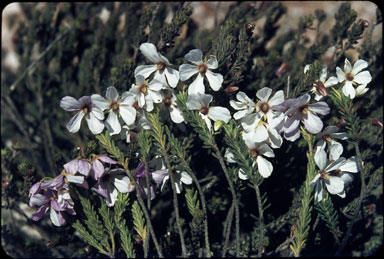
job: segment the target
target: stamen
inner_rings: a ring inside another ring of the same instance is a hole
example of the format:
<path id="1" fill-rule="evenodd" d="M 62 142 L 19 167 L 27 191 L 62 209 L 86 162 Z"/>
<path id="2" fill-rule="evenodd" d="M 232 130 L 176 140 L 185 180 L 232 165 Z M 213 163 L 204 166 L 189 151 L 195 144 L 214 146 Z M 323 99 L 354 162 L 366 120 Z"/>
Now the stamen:
<path id="1" fill-rule="evenodd" d="M 201 64 L 200 66 L 199 64 L 198 70 L 199 68 L 199 72 L 203 74 L 204 73 L 208 70 L 208 68 L 206 64 Z"/>
<path id="2" fill-rule="evenodd" d="M 262 103 L 261 103 L 259 107 L 260 107 L 260 109 L 263 113 L 267 113 L 269 109 L 269 107 L 268 103 L 264 102 Z"/>
<path id="3" fill-rule="evenodd" d="M 205 115 L 207 115 L 209 110 L 209 107 L 205 106 L 203 106 L 200 110 L 201 113 Z"/>
<path id="4" fill-rule="evenodd" d="M 351 73 L 347 73 L 345 76 L 346 80 L 351 81 L 355 80 L 354 79 L 354 74 L 350 72 Z"/>
<path id="5" fill-rule="evenodd" d="M 141 93 L 146 94 L 148 90 L 148 86 L 146 84 L 142 84 L 140 87 L 140 92 L 143 92 Z"/>
<path id="6" fill-rule="evenodd" d="M 113 102 L 110 104 L 110 108 L 114 111 L 117 111 L 119 109 L 119 105 L 118 102 Z"/>
<path id="7" fill-rule="evenodd" d="M 157 70 L 162 70 L 166 67 L 165 63 L 161 62 L 160 61 L 157 65 Z"/>

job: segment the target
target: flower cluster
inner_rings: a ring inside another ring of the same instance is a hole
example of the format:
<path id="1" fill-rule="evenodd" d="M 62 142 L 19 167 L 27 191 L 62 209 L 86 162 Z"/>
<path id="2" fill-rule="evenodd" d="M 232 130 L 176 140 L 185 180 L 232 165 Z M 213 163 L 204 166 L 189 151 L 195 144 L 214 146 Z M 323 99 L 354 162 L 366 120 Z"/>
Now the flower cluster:
<path id="1" fill-rule="evenodd" d="M 142 43 L 139 50 L 151 64 L 138 66 L 134 71 L 135 83 L 120 95 L 114 86 L 107 87 L 105 95 L 96 94 L 77 99 L 66 95 L 59 104 L 62 109 L 75 113 L 66 125 L 69 132 L 74 133 L 78 132 L 84 117 L 92 134 L 101 134 L 105 128 L 110 135 L 119 135 L 129 143 L 135 140 L 135 134 L 142 130 L 150 130 L 150 125 L 145 113 L 152 111 L 157 105 L 163 118 L 177 124 L 185 122 L 182 112 L 177 105 L 176 89 L 181 81 L 189 84 L 186 105 L 187 109 L 197 111 L 212 134 L 217 130 L 210 121 L 228 123 L 233 117 L 242 133 L 242 138 L 253 160 L 253 168 L 264 178 L 270 177 L 274 167 L 268 159 L 276 157 L 273 150 L 282 147 L 283 139 L 293 142 L 301 136 L 301 127 L 318 138 L 316 145 L 315 161 L 319 171 L 310 185 L 316 188 L 315 202 L 322 201 L 324 184 L 329 193 L 345 197 L 344 187 L 354 179 L 351 174 L 358 171 L 355 157 L 347 159 L 341 156 L 343 149 L 342 144 L 337 141 L 347 139 L 346 133 L 339 132 L 337 126 L 324 126 L 321 117 L 329 114 L 330 109 L 327 103 L 319 100 L 328 95 L 328 88 L 342 85 L 342 93 L 352 99 L 368 91 L 367 85 L 372 79 L 369 71 L 361 71 L 368 66 L 367 62 L 360 60 L 356 61 L 353 67 L 346 58 L 343 71 L 337 66 L 337 77 L 327 77 L 327 67 L 323 66 L 319 77 L 308 92 L 296 98 L 286 99 L 282 90 L 273 93 L 272 89 L 267 87 L 257 90 L 256 99 L 249 98 L 245 92 L 239 91 L 229 104 L 234 110 L 233 116 L 228 108 L 215 105 L 212 95 L 205 91 L 216 92 L 222 88 L 223 77 L 220 73 L 212 72 L 220 67 L 215 56 L 203 57 L 203 52 L 199 49 L 193 49 L 186 54 L 185 59 L 192 64 L 182 64 L 177 71 L 165 56 L 159 53 L 153 43 Z M 152 199 L 156 198 L 156 187 L 161 184 L 161 192 L 169 178 L 169 173 L 163 162 L 163 157 L 157 156 L 147 164 L 140 162 L 134 173 L 135 185 L 117 163 L 106 155 L 92 155 L 88 158 L 81 156 L 67 163 L 60 175 L 53 179 L 40 181 L 31 187 L 30 194 L 30 206 L 40 207 L 33 216 L 33 220 L 40 220 L 50 209 L 50 217 L 54 225 L 59 226 L 65 223 L 64 212 L 75 215 L 74 204 L 70 194 L 71 184 L 88 189 L 91 184 L 91 190 L 105 198 L 107 206 L 114 206 L 119 193 L 133 192 L 136 183 L 143 197 Z M 181 193 L 183 184 L 192 184 L 192 178 L 182 166 L 178 165 L 174 168 L 176 193 Z M 227 148 L 225 156 L 228 163 L 236 163 L 233 155 Z M 240 168 L 238 175 L 240 179 L 247 180 L 249 175 Z M 150 185 L 148 190 L 146 175 L 150 180 Z M 308 64 L 304 70 L 306 74 L 310 66 Z M 311 92 L 315 101 L 311 101 Z"/>

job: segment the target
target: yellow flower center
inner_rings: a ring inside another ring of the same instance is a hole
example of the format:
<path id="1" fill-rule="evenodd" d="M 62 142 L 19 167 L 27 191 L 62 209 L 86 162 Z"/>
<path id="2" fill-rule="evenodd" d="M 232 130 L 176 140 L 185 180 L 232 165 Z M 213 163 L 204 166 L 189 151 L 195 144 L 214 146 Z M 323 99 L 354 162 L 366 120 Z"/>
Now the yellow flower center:
<path id="1" fill-rule="evenodd" d="M 140 92 L 144 94 L 146 94 L 148 90 L 148 88 L 147 84 L 142 84 L 140 87 Z"/>
<path id="2" fill-rule="evenodd" d="M 165 63 L 161 62 L 160 61 L 157 65 L 157 70 L 162 70 L 166 67 Z"/>
<path id="3" fill-rule="evenodd" d="M 208 70 L 208 68 L 206 64 L 202 64 L 198 66 L 198 68 L 199 72 L 203 74 L 204 73 Z"/>

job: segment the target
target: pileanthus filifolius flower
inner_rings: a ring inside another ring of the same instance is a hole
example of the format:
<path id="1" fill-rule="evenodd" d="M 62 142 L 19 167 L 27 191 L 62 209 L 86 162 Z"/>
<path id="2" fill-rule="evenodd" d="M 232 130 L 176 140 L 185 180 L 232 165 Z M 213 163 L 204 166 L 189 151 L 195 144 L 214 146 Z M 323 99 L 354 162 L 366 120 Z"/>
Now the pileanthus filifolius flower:
<path id="1" fill-rule="evenodd" d="M 184 57 L 189 61 L 195 65 L 187 64 L 182 64 L 179 68 L 180 80 L 185 81 L 189 79 L 192 75 L 198 74 L 194 81 L 190 84 L 188 90 L 188 94 L 194 94 L 198 93 L 205 94 L 204 77 L 206 77 L 213 91 L 217 91 L 221 88 L 223 80 L 223 76 L 221 74 L 210 71 L 218 68 L 218 63 L 216 57 L 211 55 L 208 60 L 202 58 L 204 53 L 199 49 L 195 49 L 190 51 Z"/>
<path id="2" fill-rule="evenodd" d="M 315 81 L 311 90 L 311 92 L 316 95 L 315 96 L 314 98 L 317 102 L 318 101 L 323 97 L 328 95 L 327 87 L 328 88 L 338 83 L 338 79 L 334 76 L 330 77 L 327 80 L 327 67 L 323 65 L 323 67 L 320 73 L 319 79 Z M 304 69 L 304 73 L 306 73 L 309 69 L 310 65 L 306 65 Z"/>
<path id="3" fill-rule="evenodd" d="M 348 59 L 345 59 L 344 67 L 344 71 L 340 68 L 336 66 L 336 71 L 339 83 L 345 82 L 344 83 L 342 90 L 345 96 L 347 96 L 351 99 L 355 98 L 357 89 L 354 88 L 354 85 L 365 85 L 362 90 L 360 87 L 357 94 L 361 95 L 367 91 L 365 87 L 372 79 L 372 77 L 369 71 L 361 71 L 368 67 L 368 63 L 362 59 L 358 60 L 354 63 L 353 68 Z"/>
<path id="4" fill-rule="evenodd" d="M 104 128 L 104 124 L 101 122 L 104 118 L 104 114 L 96 105 L 91 102 L 91 96 L 84 96 L 77 100 L 70 96 L 66 96 L 61 99 L 60 103 L 60 107 L 65 110 L 72 112 L 76 112 L 75 117 L 74 115 L 66 125 L 69 132 L 74 133 L 78 132 L 80 128 L 83 117 L 86 119 L 88 126 L 90 130 L 93 134 L 98 134 L 102 132 Z"/>
<path id="5" fill-rule="evenodd" d="M 149 61 L 153 63 L 153 65 L 141 65 L 136 68 L 134 72 L 135 76 L 140 75 L 146 79 L 153 73 L 155 72 L 154 79 L 160 81 L 163 85 L 167 86 L 168 85 L 175 89 L 179 81 L 179 73 L 177 70 L 170 68 L 170 63 L 167 58 L 158 52 L 154 44 L 150 43 L 142 43 L 139 48 L 142 53 Z"/>
<path id="6" fill-rule="evenodd" d="M 163 87 L 162 83 L 154 78 L 150 83 L 141 75 L 136 75 L 136 83 L 132 85 L 127 94 L 132 95 L 137 102 L 137 106 L 141 108 L 145 107 L 145 110 L 149 112 L 153 110 L 153 103 L 159 103 L 162 101 L 162 97 L 160 91 Z M 136 101 L 134 105 L 135 107 Z"/>
<path id="7" fill-rule="evenodd" d="M 115 87 L 112 86 L 107 88 L 106 93 L 106 98 L 103 97 L 97 94 L 93 94 L 91 97 L 93 103 L 99 108 L 103 111 L 108 110 L 109 114 L 107 120 L 106 118 L 105 124 L 110 134 L 110 135 L 119 134 L 121 130 L 121 126 L 119 120 L 119 115 L 126 124 L 130 125 L 135 121 L 136 115 L 136 109 L 132 106 L 135 101 L 133 96 L 126 94 L 128 92 L 125 92 L 121 99 Z"/>

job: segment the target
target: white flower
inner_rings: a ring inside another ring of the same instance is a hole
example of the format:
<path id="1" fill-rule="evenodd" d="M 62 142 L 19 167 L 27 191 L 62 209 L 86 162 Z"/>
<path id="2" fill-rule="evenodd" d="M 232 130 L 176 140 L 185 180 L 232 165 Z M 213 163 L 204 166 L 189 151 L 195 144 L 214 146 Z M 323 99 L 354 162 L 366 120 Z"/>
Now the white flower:
<path id="1" fill-rule="evenodd" d="M 76 133 L 80 129 L 82 118 L 85 116 L 86 121 L 90 130 L 93 134 L 98 134 L 102 132 L 104 128 L 104 125 L 102 121 L 104 118 L 104 114 L 96 105 L 91 102 L 91 96 L 84 96 L 77 100 L 74 97 L 66 96 L 61 99 L 60 103 L 60 107 L 65 110 L 72 112 L 76 112 L 75 117 L 74 115 L 66 125 L 68 131 L 72 133 Z"/>
<path id="2" fill-rule="evenodd" d="M 145 108 L 145 110 L 149 112 L 153 110 L 153 103 L 159 103 L 162 101 L 162 97 L 160 93 L 160 91 L 163 87 L 161 82 L 155 79 L 148 83 L 142 75 L 137 75 L 136 78 L 136 83 L 132 85 L 130 89 L 129 90 L 129 94 L 133 95 L 135 100 L 136 100 L 139 107 L 141 108 Z"/>
<path id="3" fill-rule="evenodd" d="M 340 129 L 336 126 L 327 126 L 323 131 L 316 135 L 316 139 L 320 139 L 319 140 L 316 144 L 317 149 L 318 148 L 323 148 L 323 150 L 328 142 L 328 146 L 331 160 L 335 160 L 339 158 L 343 151 L 343 146 L 335 139 L 344 140 L 348 139 L 347 134 L 348 133 L 342 132 L 338 132 L 339 130 Z"/>
<path id="4" fill-rule="evenodd" d="M 179 72 L 176 70 L 169 67 L 171 65 L 168 60 L 168 59 L 158 52 L 154 44 L 150 43 L 142 43 L 139 48 L 142 53 L 149 61 L 153 63 L 153 65 L 141 65 L 136 68 L 134 72 L 135 76 L 140 75 L 147 79 L 151 74 L 155 72 L 154 79 L 158 80 L 164 85 L 168 85 L 174 88 L 177 86 L 179 79 Z"/>
<path id="5" fill-rule="evenodd" d="M 338 195 L 343 198 L 345 197 L 345 193 L 344 188 L 347 177 L 341 177 L 343 173 L 348 172 L 354 173 L 358 172 L 357 165 L 354 157 L 347 160 L 343 157 L 341 157 L 334 161 L 330 160 L 327 160 L 327 153 L 321 148 L 316 150 L 315 157 L 314 155 L 315 162 L 320 171 L 313 179 L 310 184 L 311 187 L 315 187 L 315 203 L 320 202 L 323 198 L 323 185 L 324 183 L 329 193 Z"/>
<path id="6" fill-rule="evenodd" d="M 190 84 L 188 90 L 188 94 L 205 93 L 204 76 L 206 77 L 212 90 L 217 91 L 221 88 L 223 80 L 223 76 L 218 73 L 214 73 L 210 70 L 218 68 L 218 64 L 217 60 L 215 56 L 210 56 L 208 61 L 202 59 L 203 55 L 202 51 L 199 49 L 195 49 L 190 51 L 184 57 L 189 61 L 195 65 L 186 64 L 182 64 L 179 68 L 180 80 L 185 81 L 189 79 L 192 75 L 198 74 L 194 81 Z"/>
<path id="7" fill-rule="evenodd" d="M 236 110 L 238 110 L 233 116 L 235 120 L 238 120 L 243 118 L 252 113 L 255 109 L 255 104 L 252 99 L 249 98 L 244 92 L 240 91 L 236 94 L 236 97 L 238 101 L 230 100 L 230 105 Z"/>
<path id="8" fill-rule="evenodd" d="M 122 130 L 120 133 L 121 138 L 126 140 L 127 143 L 130 143 L 134 141 L 136 137 L 136 133 L 137 134 L 142 130 L 150 130 L 150 126 L 148 121 L 143 110 L 139 110 L 137 118 L 135 122 L 129 125 L 126 125 L 122 126 Z"/>
<path id="9" fill-rule="evenodd" d="M 184 118 L 181 111 L 177 106 L 176 101 L 176 96 L 173 90 L 171 89 L 166 89 L 162 91 L 164 93 L 161 105 L 160 106 L 160 111 L 161 115 L 168 116 L 170 115 L 171 120 L 175 123 L 180 123 L 184 121 Z"/>
<path id="10" fill-rule="evenodd" d="M 349 96 L 350 99 L 354 99 L 356 95 L 356 91 L 353 85 L 366 85 L 373 79 L 369 71 L 361 71 L 368 67 L 368 63 L 361 59 L 356 61 L 352 67 L 348 59 L 346 57 L 344 65 L 344 71 L 340 68 L 336 66 L 336 71 L 339 83 L 345 82 L 342 89 L 345 96 Z M 358 90 L 361 91 L 361 89 Z"/>
<path id="11" fill-rule="evenodd" d="M 186 105 L 189 110 L 197 110 L 202 117 L 206 123 L 209 130 L 212 131 L 212 124 L 210 120 L 216 121 L 220 120 L 228 123 L 231 118 L 230 112 L 227 108 L 218 106 L 209 106 L 214 96 L 207 94 L 202 94 L 198 93 L 194 94 L 188 96 L 188 99 Z"/>
<path id="12" fill-rule="evenodd" d="M 310 91 L 315 95 L 314 100 L 319 101 L 323 96 L 327 96 L 327 89 L 325 88 L 328 88 L 338 83 L 338 79 L 337 78 L 333 76 L 326 79 L 327 77 L 327 68 L 324 64 L 323 67 L 320 73 L 319 79 L 314 82 L 313 87 Z M 310 65 L 306 65 L 304 69 L 305 74 L 308 70 Z"/>
<path id="13" fill-rule="evenodd" d="M 363 85 L 359 85 L 355 90 L 356 92 L 356 96 L 361 96 L 365 94 L 369 89 L 368 87 L 367 89 L 367 84 L 361 84 Z"/>
<path id="14" fill-rule="evenodd" d="M 135 121 L 136 115 L 136 110 L 133 106 L 135 100 L 133 96 L 128 94 L 124 93 L 121 99 L 115 87 L 112 86 L 107 88 L 106 93 L 106 98 L 103 97 L 97 94 L 93 94 L 91 97 L 92 102 L 99 108 L 103 111 L 108 110 L 109 114 L 106 120 L 105 119 L 105 124 L 111 136 L 112 135 L 119 134 L 121 130 L 121 126 L 119 120 L 120 116 L 127 125 L 131 124 Z"/>

